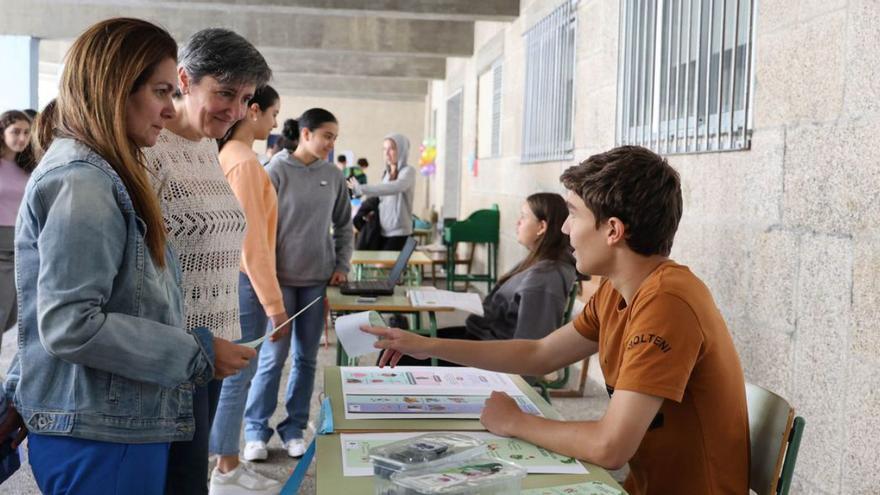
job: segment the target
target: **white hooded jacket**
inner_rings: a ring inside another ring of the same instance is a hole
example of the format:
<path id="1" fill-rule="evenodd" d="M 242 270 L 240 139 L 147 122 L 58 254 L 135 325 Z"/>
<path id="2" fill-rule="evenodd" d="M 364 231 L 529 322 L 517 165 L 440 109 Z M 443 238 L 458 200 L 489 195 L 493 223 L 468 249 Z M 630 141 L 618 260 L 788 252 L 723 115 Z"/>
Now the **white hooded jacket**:
<path id="1" fill-rule="evenodd" d="M 392 180 L 387 172 L 384 176 L 381 184 L 369 185 L 357 185 L 354 189 L 355 193 L 359 195 L 380 196 L 379 213 L 381 232 L 384 237 L 407 236 L 412 234 L 412 213 L 417 173 L 414 167 L 408 165 L 407 160 L 410 147 L 409 140 L 401 134 L 393 133 L 383 138 L 394 140 L 398 151 L 398 172 L 396 180 Z"/>

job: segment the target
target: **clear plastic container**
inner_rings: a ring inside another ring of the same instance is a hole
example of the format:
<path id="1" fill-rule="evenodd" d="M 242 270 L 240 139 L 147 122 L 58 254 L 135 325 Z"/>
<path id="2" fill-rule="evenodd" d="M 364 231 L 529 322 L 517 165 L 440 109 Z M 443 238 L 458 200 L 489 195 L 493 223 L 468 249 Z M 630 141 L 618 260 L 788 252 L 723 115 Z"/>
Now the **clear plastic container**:
<path id="1" fill-rule="evenodd" d="M 486 445 L 481 441 L 469 436 L 455 433 L 429 433 L 376 447 L 370 451 L 370 457 L 374 467 L 375 494 L 380 495 L 391 495 L 398 493 L 392 488 L 391 479 L 392 475 L 400 473 L 429 472 L 439 471 L 446 467 L 483 455 L 486 451 Z"/>
<path id="2" fill-rule="evenodd" d="M 393 495 L 514 495 L 520 493 L 522 480 L 527 474 L 526 469 L 516 464 L 503 460 L 485 457 L 477 457 L 439 470 L 395 473 L 391 478 Z"/>

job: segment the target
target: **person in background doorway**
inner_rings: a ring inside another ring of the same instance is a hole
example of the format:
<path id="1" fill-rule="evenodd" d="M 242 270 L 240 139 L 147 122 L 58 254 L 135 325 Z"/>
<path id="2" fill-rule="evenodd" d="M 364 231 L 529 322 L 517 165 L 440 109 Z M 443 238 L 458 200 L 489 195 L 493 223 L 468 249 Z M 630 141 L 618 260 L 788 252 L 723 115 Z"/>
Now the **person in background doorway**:
<path id="1" fill-rule="evenodd" d="M 368 165 L 366 158 L 359 158 L 355 164 L 345 168 L 343 171 L 345 179 L 355 178 L 359 184 L 363 185 L 367 184 L 367 176 L 364 170 Z"/>
<path id="2" fill-rule="evenodd" d="M 386 165 L 381 184 L 370 185 L 362 184 L 354 177 L 348 179 L 347 184 L 356 196 L 380 196 L 379 215 L 382 239 L 381 250 L 401 250 L 413 230 L 413 202 L 417 172 L 407 161 L 410 145 L 409 140 L 401 134 L 393 133 L 386 136 L 383 142 L 383 149 Z"/>

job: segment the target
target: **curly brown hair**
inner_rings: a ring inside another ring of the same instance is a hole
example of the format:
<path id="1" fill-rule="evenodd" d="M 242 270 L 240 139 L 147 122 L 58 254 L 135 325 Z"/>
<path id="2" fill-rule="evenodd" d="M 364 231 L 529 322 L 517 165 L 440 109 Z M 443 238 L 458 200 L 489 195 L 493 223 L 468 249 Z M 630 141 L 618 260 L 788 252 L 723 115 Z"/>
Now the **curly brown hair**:
<path id="1" fill-rule="evenodd" d="M 596 218 L 596 226 L 613 216 L 620 219 L 626 227 L 626 243 L 634 252 L 647 256 L 658 254 L 668 257 L 682 214 L 682 195 L 679 175 L 664 158 L 645 148 L 636 146 L 621 146 L 606 152 L 594 155 L 578 165 L 567 169 L 559 179 L 567 189 L 579 195 Z"/>

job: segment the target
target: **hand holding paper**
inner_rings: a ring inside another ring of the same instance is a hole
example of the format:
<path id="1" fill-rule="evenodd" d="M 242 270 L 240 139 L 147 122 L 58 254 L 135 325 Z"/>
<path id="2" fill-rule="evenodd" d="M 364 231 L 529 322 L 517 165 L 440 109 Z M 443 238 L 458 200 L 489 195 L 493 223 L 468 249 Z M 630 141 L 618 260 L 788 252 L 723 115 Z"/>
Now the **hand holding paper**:
<path id="1" fill-rule="evenodd" d="M 366 311 L 347 315 L 337 318 L 335 325 L 336 334 L 347 354 L 352 357 L 356 357 L 376 351 L 374 343 L 379 340 L 377 336 L 362 331 L 360 327 L 367 326 L 385 327 L 386 324 L 380 315 L 374 311 Z"/>
<path id="2" fill-rule="evenodd" d="M 307 305 L 291 317 L 281 324 L 276 326 L 273 330 L 262 337 L 249 342 L 238 342 L 238 344 L 248 347 L 255 348 L 261 344 L 266 338 L 272 337 L 275 333 L 279 331 L 305 311 L 319 301 L 323 300 L 324 296 L 317 297 Z"/>

